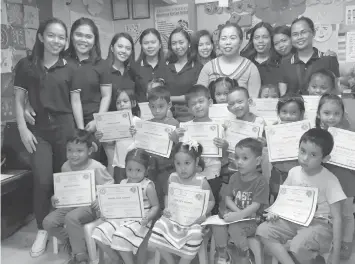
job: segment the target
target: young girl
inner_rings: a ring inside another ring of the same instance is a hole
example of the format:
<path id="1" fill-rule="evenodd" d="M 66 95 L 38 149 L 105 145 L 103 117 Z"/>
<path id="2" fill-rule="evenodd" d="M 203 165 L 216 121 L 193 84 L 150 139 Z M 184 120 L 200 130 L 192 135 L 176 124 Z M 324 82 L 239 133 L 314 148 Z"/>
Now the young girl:
<path id="1" fill-rule="evenodd" d="M 238 82 L 235 80 L 228 77 L 219 77 L 209 85 L 209 88 L 214 105 L 215 104 L 227 103 L 227 99 L 229 91 L 234 87 L 238 87 Z"/>
<path id="2" fill-rule="evenodd" d="M 117 250 L 124 261 L 125 264 L 134 264 L 134 258 L 133 254 L 137 253 L 138 249 L 145 239 L 151 226 L 152 222 L 156 217 L 159 211 L 159 204 L 155 188 L 154 183 L 146 177 L 150 158 L 149 154 L 145 151 L 141 149 L 134 149 L 129 151 L 125 159 L 127 179 L 122 180 L 120 184 L 136 183 L 140 183 L 143 193 L 143 199 L 145 215 L 141 221 L 130 221 L 108 220 L 94 229 L 92 236 L 97 242 L 99 247 L 108 254 L 113 263 L 117 263 L 119 258 Z M 103 263 L 103 257 L 100 257 L 100 263 Z"/>
<path id="3" fill-rule="evenodd" d="M 150 240 L 151 246 L 158 248 L 162 256 L 167 263 L 171 264 L 175 263 L 172 255 L 168 251 L 172 249 L 178 252 L 181 257 L 179 264 L 190 263 L 197 253 L 203 239 L 203 236 L 201 224 L 207 216 L 201 216 L 189 227 L 182 227 L 170 221 L 170 209 L 165 208 L 163 215 L 155 224 Z M 180 142 L 174 147 L 173 154 L 176 173 L 172 173 L 169 178 L 168 184 L 175 183 L 190 186 L 210 191 L 208 207 L 205 215 L 209 214 L 213 207 L 215 202 L 209 185 L 205 177 L 197 173 L 197 168 L 202 152 L 202 146 L 195 141 L 191 140 L 187 142 Z M 176 249 L 168 240 L 176 240 L 181 239 L 182 234 L 190 237 L 182 248 Z M 167 205 L 169 193 L 165 197 L 166 205 Z M 173 231 L 179 231 L 182 233 L 177 233 Z"/>
<path id="4" fill-rule="evenodd" d="M 343 190 L 347 197 L 343 205 L 343 230 L 341 254 L 340 253 L 342 259 L 349 259 L 352 252 L 352 245 L 354 230 L 354 219 L 352 206 L 355 194 L 355 171 L 327 163 L 325 166 L 328 169 L 338 178 Z M 344 125 L 342 121 L 344 118 L 344 105 L 342 99 L 336 95 L 332 94 L 324 94 L 321 98 L 318 106 L 316 122 L 316 126 L 327 130 L 330 127 L 337 127 L 346 130 L 350 130 L 349 126 Z"/>
<path id="5" fill-rule="evenodd" d="M 278 87 L 278 86 L 271 84 L 267 84 L 262 86 L 261 87 L 259 97 L 260 98 L 280 98 L 280 91 Z"/>
<path id="6" fill-rule="evenodd" d="M 336 78 L 334 74 L 329 70 L 325 69 L 321 69 L 313 73 L 310 77 L 308 84 L 308 88 L 307 90 L 309 95 L 321 96 L 322 95 L 326 93 L 338 94 L 337 90 L 336 89 Z"/>
<path id="7" fill-rule="evenodd" d="M 71 207 L 59 208 L 47 215 L 43 221 L 43 226 L 50 236 L 56 236 L 64 245 L 69 241 L 72 251 L 72 260 L 68 263 L 88 263 L 89 259 L 86 246 L 84 233 L 82 227 L 85 224 L 94 221 L 96 218 L 96 212 L 99 208 L 96 200 L 91 206 Z M 95 170 L 95 184 L 98 185 L 113 184 L 114 181 L 112 177 L 106 169 L 106 167 L 96 160 L 90 158 L 91 153 L 97 151 L 97 147 L 92 134 L 84 130 L 78 129 L 68 140 L 66 145 L 67 151 L 67 160 L 63 165 L 61 169 L 62 172 L 66 172 L 86 170 Z M 53 195 L 52 202 L 54 208 L 59 201 Z"/>
<path id="8" fill-rule="evenodd" d="M 120 183 L 121 180 L 125 178 L 125 164 L 124 160 L 129 149 L 129 148 L 133 147 L 134 139 L 132 138 L 123 139 L 119 140 L 114 143 L 115 147 L 110 149 L 110 155 L 114 155 L 113 156 L 112 160 L 108 160 L 109 162 L 112 161 L 112 166 L 114 170 L 114 175 L 115 183 Z M 133 138 L 135 131 L 134 124 L 141 119 L 139 118 L 140 114 L 140 110 L 134 93 L 129 90 L 125 91 L 118 88 L 117 93 L 116 105 L 117 111 L 128 109 L 132 109 L 133 120 L 133 124 L 130 129 Z M 103 137 L 103 133 L 99 131 L 95 131 L 95 135 L 97 139 L 101 139 Z M 112 143 L 108 145 L 112 146 Z"/>
<path id="9" fill-rule="evenodd" d="M 285 95 L 284 97 L 280 98 L 277 104 L 277 111 L 279 120 L 277 123 L 279 124 L 295 122 L 303 120 L 305 109 L 304 101 L 302 96 L 296 95 Z M 279 190 L 279 186 L 284 182 L 287 177 L 289 170 L 294 167 L 298 165 L 297 160 L 292 160 L 290 161 L 274 162 L 271 172 L 270 185 L 270 194 L 274 196 L 274 199 L 276 199 Z"/>
<path id="10" fill-rule="evenodd" d="M 75 90 L 70 86 L 76 66 L 72 63 L 64 59 L 64 51 L 67 38 L 67 29 L 64 22 L 53 17 L 41 23 L 36 34 L 36 40 L 31 55 L 20 60 L 15 68 L 14 85 L 16 116 L 17 124 L 22 143 L 31 155 L 31 168 L 34 180 L 33 193 L 33 200 L 34 214 L 37 222 L 38 232 L 30 252 L 32 257 L 40 256 L 45 250 L 49 233 L 43 229 L 42 222 L 44 218 L 50 211 L 50 198 L 52 194 L 53 173 L 60 172 L 61 167 L 66 160 L 66 140 L 74 131 L 75 126 L 73 116 L 73 110 L 71 100 L 80 96 L 80 90 Z M 33 121 L 27 124 L 24 116 L 25 102 L 30 106 Z"/>

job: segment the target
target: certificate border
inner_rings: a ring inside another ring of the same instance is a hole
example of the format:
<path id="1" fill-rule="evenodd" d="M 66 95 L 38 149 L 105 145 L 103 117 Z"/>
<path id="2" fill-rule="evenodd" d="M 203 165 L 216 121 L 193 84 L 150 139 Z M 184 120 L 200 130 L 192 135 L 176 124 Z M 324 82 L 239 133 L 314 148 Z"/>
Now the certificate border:
<path id="1" fill-rule="evenodd" d="M 96 126 L 99 127 L 97 126 L 97 122 L 95 118 L 96 117 L 97 117 L 109 114 L 112 115 L 119 113 L 127 113 L 129 118 L 130 126 L 132 126 L 133 122 L 133 115 L 131 111 L 132 110 L 120 110 L 122 111 L 107 112 L 99 113 L 95 113 L 93 114 L 95 122 L 96 122 Z M 110 138 L 100 139 L 100 142 L 107 142 L 120 140 L 125 139 L 132 139 L 133 137 L 126 136 L 128 137 L 116 138 Z"/>
<path id="2" fill-rule="evenodd" d="M 269 162 L 277 162 L 294 160 L 298 159 L 298 154 L 295 156 L 286 157 L 279 159 L 273 159 L 271 155 L 271 147 L 269 139 L 270 139 L 269 135 L 267 132 L 267 127 L 271 128 L 272 127 L 279 126 L 282 124 L 278 124 L 276 125 L 272 125 L 266 126 L 265 130 L 265 134 L 268 148 Z M 287 124 L 293 125 L 296 123 L 301 124 L 299 125 L 306 124 L 310 127 L 309 128 L 308 130 L 312 128 L 312 126 L 309 120 L 303 120 L 297 122 L 289 123 Z M 286 127 L 290 127 L 292 126 L 288 126 Z M 284 124 L 283 124 L 284 126 L 286 125 Z"/>
<path id="3" fill-rule="evenodd" d="M 257 137 L 261 137 L 264 130 L 264 125 L 262 124 L 254 123 L 246 121 L 240 120 L 227 120 L 227 122 L 241 124 L 246 124 L 247 126 L 254 127 L 258 127 L 258 133 L 257 131 L 258 136 Z M 227 151 L 227 152 L 234 153 L 235 151 L 235 145 L 232 150 L 229 145 Z M 247 136 L 243 139 L 250 137 L 254 137 L 256 136 Z M 227 133 L 228 129 L 227 127 L 226 134 L 227 135 Z M 228 137 L 226 135 L 225 140 L 228 139 L 226 138 Z"/>
<path id="4" fill-rule="evenodd" d="M 222 157 L 222 148 L 218 148 L 217 146 L 218 153 L 204 153 L 204 147 L 203 149 L 203 153 L 200 155 L 203 157 Z M 214 122 L 209 122 L 207 123 L 201 123 L 204 125 L 216 125 L 217 127 L 217 133 L 218 137 L 222 137 L 221 132 L 220 125 L 221 127 L 220 123 Z M 183 128 L 183 126 L 187 127 L 188 126 L 195 126 L 199 124 L 197 123 L 187 123 L 189 122 L 181 124 L 180 123 L 180 127 Z M 200 143 L 202 145 L 199 141 L 196 142 Z"/>
<path id="5" fill-rule="evenodd" d="M 139 220 L 143 218 L 144 216 L 144 200 L 142 196 L 143 196 L 143 190 L 141 186 L 142 185 L 131 185 L 134 184 L 140 184 L 138 183 L 127 183 L 123 184 L 117 184 L 105 185 L 101 185 L 98 188 L 104 187 L 106 189 L 115 188 L 116 185 L 129 186 L 127 185 L 134 186 L 135 186 L 139 188 L 141 192 L 138 192 L 138 199 L 143 202 L 143 205 L 139 205 L 141 216 L 137 217 L 108 217 L 104 216 L 100 208 L 100 211 L 104 218 L 111 220 L 113 219 L 120 220 L 126 220 L 124 219 L 131 220 Z M 99 202 L 100 207 L 101 207 L 101 203 Z"/>
<path id="6" fill-rule="evenodd" d="M 147 149 L 143 148 L 148 152 L 157 155 L 167 158 L 171 157 L 170 156 L 173 143 L 173 142 L 169 137 L 169 142 L 167 152 L 165 153 L 161 153 L 154 150 Z M 172 125 L 160 123 L 144 120 L 142 120 L 136 123 L 154 123 L 154 125 L 162 127 L 171 128 L 172 130 L 176 129 L 176 127 Z M 140 145 L 135 145 L 139 148 L 141 148 L 143 149 Z M 135 142 L 136 144 L 136 140 L 135 138 Z"/>
<path id="7" fill-rule="evenodd" d="M 85 170 L 83 171 L 77 171 L 65 172 L 55 173 L 53 174 L 53 178 L 54 178 L 59 175 L 77 175 L 78 173 L 81 174 L 85 174 L 85 172 L 89 174 L 90 176 L 90 197 L 91 199 L 95 197 L 94 193 L 95 189 L 92 189 L 93 175 L 95 179 L 95 171 L 93 170 Z M 89 206 L 94 201 L 92 201 L 89 203 L 68 204 L 60 204 L 60 203 L 56 205 L 56 208 L 74 207 Z M 54 180 L 54 193 L 56 184 L 55 179 Z M 95 183 L 95 181 L 93 182 Z M 95 186 L 95 184 L 93 185 Z"/>

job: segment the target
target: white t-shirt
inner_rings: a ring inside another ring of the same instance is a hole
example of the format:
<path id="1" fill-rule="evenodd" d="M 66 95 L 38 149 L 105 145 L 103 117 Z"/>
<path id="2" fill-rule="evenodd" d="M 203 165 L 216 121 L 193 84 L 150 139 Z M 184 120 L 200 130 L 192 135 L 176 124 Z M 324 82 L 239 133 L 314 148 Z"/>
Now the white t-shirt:
<path id="1" fill-rule="evenodd" d="M 346 199 L 346 196 L 342 189 L 340 184 L 336 176 L 327 169 L 323 167 L 321 171 L 317 174 L 313 176 L 309 176 L 303 171 L 301 166 L 296 166 L 289 171 L 288 176 L 283 185 L 295 186 L 312 187 L 318 188 L 318 194 L 317 207 L 314 217 L 321 217 L 329 219 L 331 218 L 330 209 L 330 204 L 332 204 Z"/>

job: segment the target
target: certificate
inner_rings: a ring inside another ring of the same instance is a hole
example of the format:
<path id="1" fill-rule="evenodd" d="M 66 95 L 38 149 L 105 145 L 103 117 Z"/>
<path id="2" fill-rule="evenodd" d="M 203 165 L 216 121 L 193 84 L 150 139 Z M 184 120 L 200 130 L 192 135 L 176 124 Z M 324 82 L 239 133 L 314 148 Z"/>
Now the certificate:
<path id="1" fill-rule="evenodd" d="M 255 137 L 253 138 L 261 137 L 263 132 L 263 125 L 240 120 L 228 120 L 224 122 L 227 128 L 225 132 L 225 138 L 226 140 L 229 144 L 228 148 L 228 152 L 230 152 L 234 153 L 236 144 L 241 140 L 250 137 Z"/>
<path id="2" fill-rule="evenodd" d="M 76 171 L 61 173 L 53 173 L 54 183 L 54 196 L 59 200 L 55 208 L 73 207 L 88 206 L 96 199 L 95 190 L 95 170 L 85 170 L 83 171 Z"/>
<path id="3" fill-rule="evenodd" d="M 304 119 L 306 119 L 310 121 L 312 126 L 315 126 L 315 120 L 317 115 L 317 111 L 320 98 L 320 96 L 302 96 L 304 100 L 305 108 L 305 112 Z"/>
<path id="4" fill-rule="evenodd" d="M 272 125 L 276 122 L 278 121 L 277 108 L 278 99 L 272 98 L 254 98 L 252 99 L 252 103 L 250 106 L 250 112 L 251 112 L 258 116 L 262 117 L 265 121 L 267 125 Z"/>
<path id="5" fill-rule="evenodd" d="M 97 185 L 98 200 L 101 214 L 104 218 L 111 219 L 141 220 L 144 216 L 144 206 L 143 202 L 142 189 L 140 184 L 134 183 L 136 184 L 123 184 L 101 185 Z"/>
<path id="6" fill-rule="evenodd" d="M 221 121 L 235 119 L 235 115 L 228 111 L 227 104 L 213 104 L 209 109 L 209 116 L 212 120 Z"/>
<path id="7" fill-rule="evenodd" d="M 268 149 L 269 157 L 270 162 L 280 161 L 284 161 L 297 159 L 299 146 L 299 141 L 302 135 L 311 128 L 310 122 L 306 120 L 301 121 L 289 123 L 269 126 L 266 126 L 265 130 Z"/>
<path id="8" fill-rule="evenodd" d="M 170 220 L 176 223 L 181 226 L 189 226 L 193 224 L 198 218 L 206 214 L 207 209 L 209 200 L 209 195 L 210 191 L 201 189 L 202 188 L 172 183 L 169 185 L 168 200 L 168 209 L 171 214 Z"/>
<path id="9" fill-rule="evenodd" d="M 200 225 L 204 226 L 209 225 L 219 225 L 221 226 L 230 224 L 240 222 L 252 220 L 255 220 L 255 218 L 247 218 L 236 221 L 227 222 L 219 217 L 218 215 L 214 215 L 209 217 Z"/>
<path id="10" fill-rule="evenodd" d="M 135 147 L 145 149 L 146 151 L 157 155 L 162 156 L 167 158 L 170 157 L 171 150 L 173 143 L 170 139 L 169 134 L 175 130 L 175 126 L 159 123 L 147 121 L 136 121 L 136 128 L 137 132 L 135 136 Z"/>
<path id="11" fill-rule="evenodd" d="M 312 220 L 316 211 L 318 194 L 318 188 L 296 186 L 292 186 L 280 185 L 280 188 L 278 196 L 275 202 L 267 209 L 265 211 L 275 214 L 288 221 L 299 224 L 304 226 L 308 226 Z"/>
<path id="12" fill-rule="evenodd" d="M 150 120 L 154 118 L 153 114 L 152 114 L 148 104 L 150 103 L 148 102 L 139 102 L 141 103 L 137 103 L 139 104 L 140 112 L 141 112 L 140 114 L 140 118 L 143 120 Z"/>
<path id="13" fill-rule="evenodd" d="M 222 149 L 217 147 L 213 142 L 213 139 L 217 137 L 220 138 L 222 137 L 223 128 L 220 124 L 211 122 L 200 122 L 196 123 L 181 123 L 179 128 L 183 128 L 186 130 L 183 137 L 179 140 L 184 142 L 184 139 L 191 138 L 195 140 L 202 145 L 203 149 L 202 156 L 209 157 L 222 157 Z"/>
<path id="14" fill-rule="evenodd" d="M 334 139 L 334 147 L 330 155 L 330 159 L 328 163 L 353 170 L 355 170 L 355 132 L 350 131 L 332 127 L 330 127 L 328 131 L 331 133 Z"/>
<path id="15" fill-rule="evenodd" d="M 127 138 L 133 138 L 129 130 L 129 129 L 132 124 L 132 115 L 131 110 L 123 110 L 121 111 L 108 112 L 100 113 L 94 113 L 94 118 L 96 122 L 97 130 L 103 132 L 103 137 L 99 140 L 102 142 L 114 141 Z"/>

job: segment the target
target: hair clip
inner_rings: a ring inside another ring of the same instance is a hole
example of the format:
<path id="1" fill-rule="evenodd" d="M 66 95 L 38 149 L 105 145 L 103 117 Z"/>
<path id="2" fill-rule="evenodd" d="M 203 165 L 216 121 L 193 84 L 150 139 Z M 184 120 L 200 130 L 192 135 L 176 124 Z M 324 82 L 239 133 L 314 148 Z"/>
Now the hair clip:
<path id="1" fill-rule="evenodd" d="M 198 152 L 199 143 L 195 140 L 189 137 L 188 136 L 185 140 L 184 138 L 183 145 L 188 145 L 189 147 L 189 152 L 193 147 L 195 151 Z"/>

